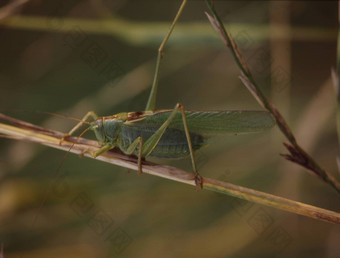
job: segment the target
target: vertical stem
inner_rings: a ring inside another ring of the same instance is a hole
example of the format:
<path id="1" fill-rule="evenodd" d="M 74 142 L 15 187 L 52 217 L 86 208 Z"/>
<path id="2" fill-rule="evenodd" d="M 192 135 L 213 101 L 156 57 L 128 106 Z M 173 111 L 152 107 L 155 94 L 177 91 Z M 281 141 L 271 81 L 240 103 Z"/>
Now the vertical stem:
<path id="1" fill-rule="evenodd" d="M 218 32 L 223 38 L 223 40 L 227 42 L 227 46 L 229 47 L 234 58 L 236 63 L 241 71 L 243 76 L 241 78 L 246 78 L 247 84 L 251 86 L 251 92 L 254 92 L 258 100 L 269 112 L 273 114 L 277 122 L 278 127 L 285 136 L 289 141 L 291 145 L 285 143 L 285 145 L 292 155 L 285 155 L 288 159 L 306 168 L 311 171 L 324 181 L 336 189 L 340 194 L 340 183 L 330 174 L 316 163 L 311 156 L 304 151 L 298 144 L 291 130 L 283 117 L 276 107 L 267 99 L 260 89 L 250 72 L 242 56 L 238 50 L 238 48 L 236 44 L 225 28 L 225 27 L 216 12 L 213 5 L 213 1 L 205 0 L 214 17 L 208 16 L 208 17 L 211 22 Z"/>
<path id="2" fill-rule="evenodd" d="M 340 87 L 339 83 L 340 67 L 340 2 L 338 2 L 338 28 L 337 47 L 337 53 L 336 66 L 336 70 L 335 74 L 336 78 L 333 78 L 333 83 L 334 83 L 337 101 L 336 120 L 337 129 L 338 139 L 339 145 L 340 143 Z"/>
<path id="3" fill-rule="evenodd" d="M 282 1 L 272 1 L 269 6 L 270 20 L 270 30 L 271 34 L 270 39 L 270 71 L 269 75 L 272 92 L 271 93 L 271 98 L 276 105 L 280 106 L 280 110 L 287 118 L 289 115 L 290 98 L 291 78 L 291 62 L 290 19 L 290 2 Z M 277 38 L 277 33 L 281 32 L 288 36 L 284 38 Z"/>

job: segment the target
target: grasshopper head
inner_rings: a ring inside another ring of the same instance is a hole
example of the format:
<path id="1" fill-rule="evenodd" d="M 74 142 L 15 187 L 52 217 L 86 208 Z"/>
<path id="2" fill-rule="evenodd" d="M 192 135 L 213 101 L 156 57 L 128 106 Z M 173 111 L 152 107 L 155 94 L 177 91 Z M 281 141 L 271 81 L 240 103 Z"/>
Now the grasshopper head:
<path id="1" fill-rule="evenodd" d="M 103 125 L 103 121 L 101 120 L 96 120 L 90 124 L 90 130 L 94 131 L 96 137 L 98 141 L 102 143 L 105 142 L 105 133 Z"/>
<path id="2" fill-rule="evenodd" d="M 105 142 L 114 143 L 118 136 L 120 131 L 121 124 L 122 122 L 116 119 L 98 119 L 91 123 L 90 128 L 90 129 L 94 131 L 96 137 L 99 142 L 103 143 Z"/>

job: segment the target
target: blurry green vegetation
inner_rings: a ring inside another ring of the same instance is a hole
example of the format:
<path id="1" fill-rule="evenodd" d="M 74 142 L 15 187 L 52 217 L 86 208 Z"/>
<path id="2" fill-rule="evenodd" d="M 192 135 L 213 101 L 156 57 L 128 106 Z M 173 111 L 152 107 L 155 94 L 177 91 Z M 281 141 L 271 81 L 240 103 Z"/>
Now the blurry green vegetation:
<path id="1" fill-rule="evenodd" d="M 4 243 L 5 257 L 103 257 L 114 257 L 121 249 L 120 257 L 259 257 L 280 255 L 284 256 L 311 257 L 332 256 L 340 252 L 338 242 L 340 231 L 339 227 L 204 191 L 196 192 L 192 188 L 146 175 L 138 176 L 121 168 L 71 155 L 65 161 L 58 186 L 45 204 L 33 228 L 32 223 L 50 180 L 63 156 L 62 152 L 31 144 L 1 139 L 0 186 L 0 208 L 1 224 L 0 241 Z M 35 110 L 55 112 L 81 118 L 89 109 L 103 115 L 144 109 L 153 75 L 158 46 L 180 5 L 180 1 L 41 1 L 31 0 L 15 13 L 0 22 L 1 51 L 0 68 L 0 108 L 3 113 L 65 132 L 73 126 L 74 122 L 35 113 Z M 262 88 L 270 99 L 282 110 L 301 144 L 328 170 L 338 175 L 334 158 L 338 152 L 335 122 L 335 98 L 330 79 L 330 67 L 335 65 L 337 38 L 337 3 L 331 1 L 311 2 L 258 1 L 216 1 L 216 8 L 233 33 Z M 211 28 L 204 14 L 207 9 L 203 1 L 189 1 L 165 51 L 157 103 L 158 108 L 172 108 L 176 102 L 182 102 L 187 109 L 196 110 L 243 109 L 261 109 L 237 78 L 239 74 L 230 54 Z M 204 175 L 338 211 L 339 195 L 325 184 L 296 166 L 282 159 L 278 154 L 283 151 L 281 134 L 275 129 L 269 134 L 253 134 L 218 138 L 208 147 L 197 153 L 200 172 Z M 89 218 L 78 210 L 92 204 L 93 208 L 106 214 L 107 233 L 98 234 L 98 226 L 89 223 Z M 190 160 L 171 161 L 153 160 L 159 163 L 170 164 L 190 171 Z M 104 54 L 94 62 L 87 55 L 94 45 Z M 112 62 L 120 68 L 112 68 L 116 75 L 106 75 L 102 71 Z M 267 29 L 278 27 L 288 28 L 287 34 L 276 35 L 274 30 Z M 289 21 L 280 25 L 274 25 L 273 17 L 283 20 Z M 117 237 L 105 238 L 111 231 Z M 125 21 L 124 30 L 118 24 Z M 291 60 L 282 63 L 288 55 Z M 283 44 L 290 48 L 279 48 Z"/>

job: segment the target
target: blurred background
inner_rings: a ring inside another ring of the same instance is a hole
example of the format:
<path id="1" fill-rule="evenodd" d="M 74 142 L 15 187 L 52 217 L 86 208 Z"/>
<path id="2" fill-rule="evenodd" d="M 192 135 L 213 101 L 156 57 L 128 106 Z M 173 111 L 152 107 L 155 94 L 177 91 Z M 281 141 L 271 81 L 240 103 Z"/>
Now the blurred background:
<path id="1" fill-rule="evenodd" d="M 147 175 L 139 175 L 127 169 L 70 154 L 67 158 L 56 180 L 54 175 L 63 156 L 63 152 L 36 144 L 6 139 L 0 139 L 0 239 L 5 257 L 277 257 L 339 257 L 340 227 L 208 191 L 196 191 L 193 187 Z M 85 0 L 59 1 L 25 0 L 13 1 L 0 1 L 0 110 L 4 114 L 52 129 L 67 132 L 75 125 L 74 121 L 41 114 L 35 111 L 55 112 L 79 118 L 91 109 L 101 116 L 127 111 L 142 111 L 145 107 L 154 72 L 158 48 L 182 1 Z M 330 77 L 330 69 L 336 65 L 338 17 L 338 2 L 332 1 L 215 1 L 216 9 L 236 40 L 262 90 L 284 115 L 301 145 L 327 170 L 339 179 L 335 158 L 339 154 L 335 122 L 336 98 Z M 157 109 L 171 108 L 179 101 L 187 110 L 262 110 L 260 106 L 238 79 L 239 71 L 229 51 L 213 30 L 204 13 L 208 10 L 204 1 L 189 1 L 165 49 L 160 75 Z M 196 154 L 200 174 L 207 176 L 339 212 L 339 194 L 305 170 L 283 159 L 279 154 L 285 152 L 282 143 L 285 139 L 276 127 L 264 133 L 218 137 Z M 154 162 L 167 164 L 191 171 L 190 160 L 170 160 L 148 159 Z M 94 138 L 89 132 L 85 137 Z"/>

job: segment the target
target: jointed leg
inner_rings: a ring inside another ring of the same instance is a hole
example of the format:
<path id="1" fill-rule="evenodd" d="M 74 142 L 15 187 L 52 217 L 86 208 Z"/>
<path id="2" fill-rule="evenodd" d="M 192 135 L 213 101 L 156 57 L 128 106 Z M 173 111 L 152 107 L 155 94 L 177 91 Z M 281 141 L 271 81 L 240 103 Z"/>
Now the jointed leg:
<path id="1" fill-rule="evenodd" d="M 89 153 L 91 154 L 93 158 L 95 158 L 99 156 L 109 150 L 114 148 L 115 146 L 111 144 L 105 144 L 107 145 L 103 145 L 100 149 L 95 152 L 90 151 L 89 148 L 83 151 L 80 155 L 82 157 L 85 153 Z"/>
<path id="2" fill-rule="evenodd" d="M 91 117 L 95 120 L 98 116 L 92 111 L 89 111 L 81 120 L 81 121 L 72 128 L 67 134 L 69 136 L 70 136 L 77 130 Z"/>
<path id="3" fill-rule="evenodd" d="M 147 141 L 143 144 L 142 149 L 142 156 L 147 156 L 151 153 L 158 143 L 165 131 L 168 127 L 178 111 L 181 110 L 182 117 L 189 150 L 191 158 L 192 164 L 193 169 L 195 174 L 195 181 L 196 185 L 198 188 L 202 188 L 202 179 L 198 172 L 197 173 L 197 169 L 194 157 L 194 153 L 192 147 L 192 143 L 191 141 L 187 123 L 186 116 L 184 111 L 184 107 L 180 104 L 178 102 L 172 112 L 168 118 L 162 125 L 153 135 L 149 137 Z"/>
<path id="4" fill-rule="evenodd" d="M 99 149 L 99 150 L 93 153 L 92 154 L 93 157 L 95 158 L 109 150 L 114 148 L 115 146 L 111 144 L 107 144 L 103 146 Z"/>
<path id="5" fill-rule="evenodd" d="M 138 159 L 138 174 L 141 174 L 142 172 L 142 163 L 141 165 L 143 154 L 142 156 L 143 150 L 143 141 L 141 137 L 137 137 L 134 141 L 127 149 L 125 152 L 128 156 L 129 155 L 133 154 L 136 149 L 138 146 L 139 144 Z"/>
<path id="6" fill-rule="evenodd" d="M 172 112 L 168 118 L 154 134 L 147 139 L 143 145 L 143 149 L 142 154 L 144 157 L 148 156 L 153 150 L 156 146 L 163 135 L 165 131 L 170 124 L 173 119 L 178 111 L 179 107 L 180 104 L 176 104 L 176 105 Z"/>
<path id="7" fill-rule="evenodd" d="M 182 12 L 187 1 L 188 0 L 183 0 L 183 1 L 171 25 L 168 32 L 162 42 L 158 50 L 158 53 L 156 67 L 154 78 L 151 90 L 147 104 L 145 110 L 155 110 L 156 96 L 158 84 L 159 70 L 163 54 L 163 50 L 165 45 L 169 38 L 171 33 L 172 32 L 177 21 Z"/>
<path id="8" fill-rule="evenodd" d="M 77 130 L 91 117 L 94 119 L 96 119 L 98 117 L 93 111 L 89 111 L 82 119 L 79 123 L 74 126 L 68 133 L 64 134 L 63 138 L 60 139 L 59 145 L 61 145 L 63 141 L 66 137 L 70 136 Z"/>
<path id="9" fill-rule="evenodd" d="M 188 146 L 190 153 L 193 170 L 195 174 L 195 180 L 196 186 L 202 189 L 203 185 L 203 180 L 201 176 L 199 175 L 196 164 L 191 140 L 189 131 L 186 117 L 184 107 L 180 104 L 179 103 L 179 107 L 181 111 L 182 115 L 183 123 L 185 131 L 188 144 Z"/>

